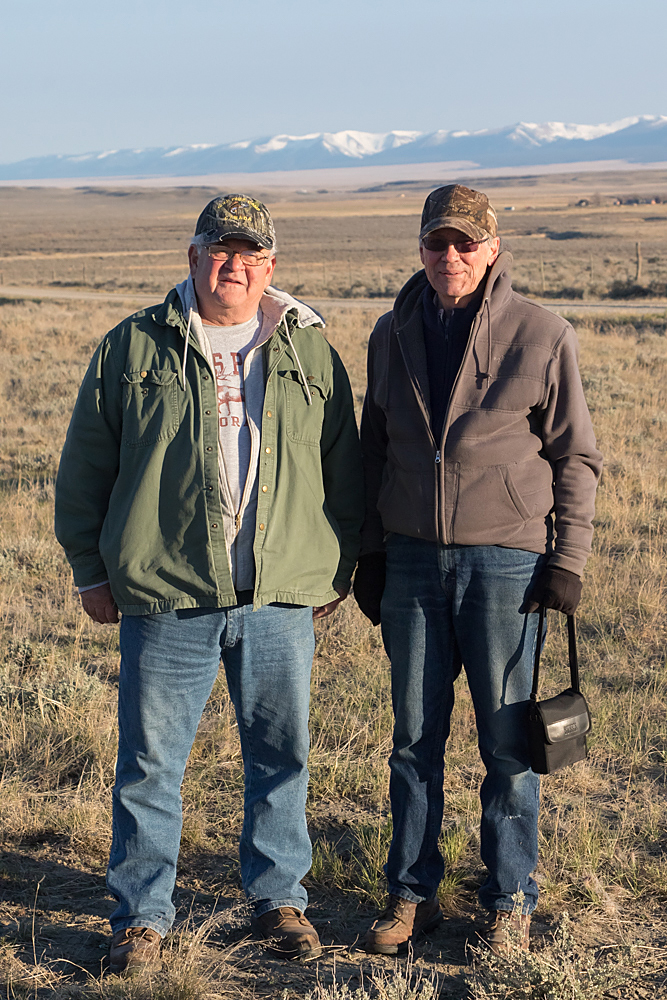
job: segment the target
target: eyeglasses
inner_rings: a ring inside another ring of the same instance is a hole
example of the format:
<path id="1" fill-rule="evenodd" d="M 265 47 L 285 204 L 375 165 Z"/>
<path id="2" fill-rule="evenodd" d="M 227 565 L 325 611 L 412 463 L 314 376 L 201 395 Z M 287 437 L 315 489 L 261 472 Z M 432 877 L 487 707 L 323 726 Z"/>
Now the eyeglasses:
<path id="1" fill-rule="evenodd" d="M 479 241 L 450 241 L 429 235 L 422 238 L 422 246 L 431 252 L 444 253 L 448 250 L 450 246 L 454 247 L 458 254 L 467 254 L 476 252 L 483 243 L 487 242 L 489 238 Z"/>
<path id="2" fill-rule="evenodd" d="M 230 247 L 218 245 L 206 247 L 209 256 L 213 259 L 224 263 L 236 256 L 238 256 L 243 264 L 247 266 L 259 266 L 268 259 L 268 255 L 264 254 L 259 251 L 249 250 L 235 250 Z"/>

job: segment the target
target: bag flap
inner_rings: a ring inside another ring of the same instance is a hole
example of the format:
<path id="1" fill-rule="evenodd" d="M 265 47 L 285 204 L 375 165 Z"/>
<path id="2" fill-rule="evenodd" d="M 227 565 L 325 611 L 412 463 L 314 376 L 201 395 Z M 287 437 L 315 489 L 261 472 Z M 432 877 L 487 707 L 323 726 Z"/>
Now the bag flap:
<path id="1" fill-rule="evenodd" d="M 551 744 L 559 743 L 577 736 L 585 735 L 591 728 L 591 721 L 587 704 L 582 694 L 569 689 L 554 697 L 537 703 L 535 707 L 543 725 L 547 742 Z"/>

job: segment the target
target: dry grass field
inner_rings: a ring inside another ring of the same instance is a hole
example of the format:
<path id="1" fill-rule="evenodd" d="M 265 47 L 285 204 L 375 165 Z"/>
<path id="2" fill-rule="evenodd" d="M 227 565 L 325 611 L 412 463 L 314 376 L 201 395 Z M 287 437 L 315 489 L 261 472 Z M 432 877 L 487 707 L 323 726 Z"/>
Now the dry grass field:
<path id="1" fill-rule="evenodd" d="M 487 190 L 499 214 L 501 232 L 515 255 L 515 285 L 531 295 L 562 298 L 667 297 L 667 171 L 646 171 L 634 173 L 561 175 L 470 182 Z M 26 285 L 160 293 L 183 276 L 182 259 L 201 207 L 217 191 L 199 188 L 155 189 L 84 188 L 66 189 L 0 187 L 0 285 Z M 266 201 L 278 223 L 281 286 L 302 297 L 370 297 L 394 295 L 419 263 L 416 236 L 424 196 L 439 181 L 381 184 L 377 189 L 304 193 L 278 189 L 251 192 Z M 641 266 L 638 277 L 636 241 L 640 241 Z"/>
<path id="2" fill-rule="evenodd" d="M 391 718 L 388 671 L 379 636 L 348 599 L 333 618 L 320 624 L 313 675 L 311 779 L 308 816 L 315 849 L 308 881 L 312 917 L 327 948 L 316 968 L 269 961 L 251 937 L 236 861 L 242 782 L 240 753 L 224 682 L 218 682 L 204 715 L 184 784 L 184 833 L 176 897 L 178 921 L 166 944 L 166 971 L 152 980 L 124 982 L 102 972 L 112 902 L 104 886 L 116 737 L 117 631 L 85 620 L 72 589 L 70 573 L 52 533 L 53 480 L 70 411 L 87 361 L 100 337 L 128 311 L 126 305 L 3 299 L 0 288 L 0 672 L 0 988 L 5 999 L 198 1000 L 225 998 L 428 1000 L 436 996 L 482 1000 L 667 997 L 667 602 L 667 315 L 619 319 L 613 314 L 577 322 L 582 374 L 606 466 L 599 494 L 594 551 L 587 572 L 579 625 L 583 683 L 595 718 L 589 760 L 543 781 L 538 878 L 541 890 L 532 955 L 501 963 L 476 953 L 479 790 L 481 777 L 470 698 L 461 679 L 447 759 L 442 849 L 448 864 L 440 895 L 448 920 L 417 948 L 412 965 L 366 956 L 353 948 L 384 893 L 382 866 L 391 832 L 387 794 Z M 7 285 L 64 282 L 68 260 L 98 285 L 162 292 L 185 271 L 177 261 L 208 191 L 115 194 L 0 189 L 0 270 Z M 387 278 L 416 267 L 414 243 L 423 192 L 406 191 L 401 201 L 394 192 L 273 202 L 286 270 L 339 257 L 356 275 L 361 267 L 386 267 Z M 580 241 L 626 258 L 641 239 L 648 280 L 666 280 L 667 205 L 605 207 L 584 212 L 569 203 L 595 191 L 564 182 L 500 192 L 499 204 L 517 204 L 501 221 L 517 231 L 534 217 L 555 231 L 591 229 L 590 240 L 549 241 L 515 233 L 519 285 L 535 264 L 528 247 L 540 245 L 563 269 Z M 363 398 L 365 346 L 378 310 L 335 307 L 326 311 L 328 335 L 348 365 L 358 403 Z M 544 671 L 551 694 L 564 685 L 564 632 L 553 615 Z M 639 193 L 667 188 L 666 178 L 642 178 Z M 158 268 L 157 247 L 174 258 Z M 293 287 L 283 276 L 280 256 L 276 284 Z M 645 214 L 665 220 L 637 224 Z M 610 180 L 600 199 L 617 191 Z"/>

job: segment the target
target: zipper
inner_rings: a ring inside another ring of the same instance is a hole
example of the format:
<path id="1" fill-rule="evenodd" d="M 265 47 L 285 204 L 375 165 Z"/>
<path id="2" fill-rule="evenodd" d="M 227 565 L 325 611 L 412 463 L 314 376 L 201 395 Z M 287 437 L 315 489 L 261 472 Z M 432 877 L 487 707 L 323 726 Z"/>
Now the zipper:
<path id="1" fill-rule="evenodd" d="M 427 408 L 420 388 L 414 376 L 400 337 L 399 331 L 395 328 L 395 332 L 403 361 L 425 423 L 427 433 L 435 454 L 435 464 L 439 467 L 441 460 L 441 452 L 438 448 L 437 443 L 430 424 L 430 415 Z M 439 477 L 436 473 L 436 504 L 438 509 L 436 516 L 436 535 L 439 535 L 441 494 L 442 492 L 439 486 Z M 442 541 L 446 544 L 446 536 Z"/>

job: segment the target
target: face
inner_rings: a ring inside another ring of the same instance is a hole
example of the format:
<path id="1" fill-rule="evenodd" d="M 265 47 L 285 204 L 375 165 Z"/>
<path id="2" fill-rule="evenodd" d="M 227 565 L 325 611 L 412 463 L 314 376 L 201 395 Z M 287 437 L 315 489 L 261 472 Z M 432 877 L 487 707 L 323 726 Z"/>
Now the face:
<path id="1" fill-rule="evenodd" d="M 270 283 L 275 266 L 275 257 L 268 256 L 271 252 L 266 250 L 267 260 L 258 266 L 244 265 L 236 254 L 225 262 L 217 261 L 210 257 L 205 247 L 190 246 L 189 251 L 189 260 L 201 317 L 204 321 L 213 325 L 227 326 L 245 322 L 256 314 L 263 293 Z M 224 240 L 225 245 L 235 250 L 260 249 L 252 241 L 241 239 Z"/>
<path id="2" fill-rule="evenodd" d="M 471 240 L 468 236 L 453 228 L 440 228 L 430 235 L 443 240 L 452 241 L 445 252 L 431 251 L 420 245 L 420 256 L 429 282 L 436 292 L 444 308 L 463 308 L 469 303 L 480 283 L 485 277 L 488 268 L 497 258 L 499 247 L 499 237 L 490 239 L 480 245 L 474 253 L 459 254 L 451 243 Z"/>

